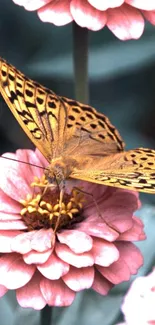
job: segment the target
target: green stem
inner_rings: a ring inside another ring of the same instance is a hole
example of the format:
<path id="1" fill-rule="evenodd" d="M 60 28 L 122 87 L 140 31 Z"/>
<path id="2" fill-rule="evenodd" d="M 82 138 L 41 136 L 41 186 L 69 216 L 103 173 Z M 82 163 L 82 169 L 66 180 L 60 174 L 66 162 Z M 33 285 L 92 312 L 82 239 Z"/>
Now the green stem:
<path id="1" fill-rule="evenodd" d="M 83 103 L 88 104 L 89 100 L 89 96 L 88 75 L 88 29 L 84 28 L 82 28 L 74 22 L 73 23 L 73 57 L 75 85 L 75 99 Z"/>
<path id="2" fill-rule="evenodd" d="M 41 310 L 40 315 L 40 325 L 52 325 L 52 321 L 51 323 L 52 317 L 52 307 L 50 307 L 47 305 Z"/>

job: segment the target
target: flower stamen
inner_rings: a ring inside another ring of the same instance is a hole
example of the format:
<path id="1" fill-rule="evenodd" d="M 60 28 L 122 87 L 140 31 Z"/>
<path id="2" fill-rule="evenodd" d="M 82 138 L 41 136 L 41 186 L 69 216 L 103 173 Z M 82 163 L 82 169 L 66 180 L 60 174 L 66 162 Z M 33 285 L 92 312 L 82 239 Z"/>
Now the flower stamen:
<path id="1" fill-rule="evenodd" d="M 73 189 L 70 194 L 64 192 L 63 197 L 63 201 L 60 200 L 60 191 L 53 184 L 49 184 L 49 185 L 44 175 L 39 180 L 38 177 L 34 177 L 34 182 L 31 183 L 31 186 L 35 187 L 40 189 L 40 193 L 35 193 L 32 195 L 27 193 L 26 199 L 21 199 L 20 202 L 23 206 L 20 213 L 23 219 L 29 230 L 45 228 L 51 228 L 55 231 L 62 229 L 61 228 L 68 227 L 74 223 L 79 222 L 79 216 L 81 213 L 83 207 L 84 195 L 80 191 Z"/>

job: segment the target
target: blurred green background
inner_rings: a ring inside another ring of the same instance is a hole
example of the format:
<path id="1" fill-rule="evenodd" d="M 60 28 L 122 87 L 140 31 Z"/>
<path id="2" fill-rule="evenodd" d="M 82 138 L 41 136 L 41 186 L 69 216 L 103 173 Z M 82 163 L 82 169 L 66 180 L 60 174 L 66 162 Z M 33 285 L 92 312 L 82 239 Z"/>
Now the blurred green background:
<path id="1" fill-rule="evenodd" d="M 119 130 L 128 148 L 144 147 L 155 148 L 155 27 L 146 23 L 144 34 L 139 40 L 123 42 L 119 40 L 106 28 L 98 32 L 89 32 L 89 74 L 90 104 L 109 117 L 112 122 Z M 58 94 L 71 98 L 75 98 L 74 91 L 73 50 L 73 41 L 72 24 L 61 27 L 56 27 L 50 24 L 41 22 L 35 12 L 29 12 L 16 5 L 10 0 L 0 0 L 0 55 L 14 65 L 28 76 L 53 90 Z M 130 283 L 125 283 L 112 290 L 108 297 L 103 297 L 90 290 L 80 293 L 71 307 L 67 308 L 54 308 L 52 324 L 59 325 L 71 324 L 90 325 L 98 324 L 111 325 L 121 319 L 120 303 Z M 0 153 L 8 151 L 12 152 L 19 148 L 33 148 L 32 144 L 28 139 L 1 98 L 0 99 Z M 155 263 L 155 255 L 152 247 L 155 247 L 155 196 L 142 194 L 140 196 L 143 204 L 142 209 L 136 213 L 145 221 L 145 228 L 148 238 L 145 242 L 138 244 L 144 255 L 144 266 L 138 274 L 146 274 Z M 5 325 L 29 324 L 37 325 L 39 321 L 39 312 L 28 309 L 23 309 L 18 306 L 14 292 L 10 292 L 0 300 L 0 311 L 1 323 Z"/>

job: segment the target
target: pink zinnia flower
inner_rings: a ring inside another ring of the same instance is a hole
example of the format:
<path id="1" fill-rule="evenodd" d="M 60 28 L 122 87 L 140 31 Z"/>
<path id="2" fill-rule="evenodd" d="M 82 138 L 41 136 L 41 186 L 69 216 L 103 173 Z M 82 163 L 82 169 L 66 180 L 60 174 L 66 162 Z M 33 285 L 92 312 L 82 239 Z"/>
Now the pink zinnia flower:
<path id="1" fill-rule="evenodd" d="M 126 325 L 154 325 L 155 323 L 155 268 L 149 275 L 136 278 L 134 282 L 132 284 L 129 290 L 124 299 L 124 301 L 122 306 L 122 310 L 125 316 Z"/>
<path id="2" fill-rule="evenodd" d="M 0 158 L 0 252 L 0 296 L 4 295 L 9 289 L 15 289 L 18 302 L 23 307 L 30 307 L 40 310 L 47 304 L 51 306 L 68 306 L 73 302 L 76 293 L 84 289 L 91 288 L 105 296 L 113 285 L 129 280 L 131 275 L 136 273 L 144 261 L 139 250 L 131 241 L 145 239 L 142 221 L 133 215 L 139 204 L 138 196 L 136 192 L 77 181 L 68 181 L 66 185 L 61 214 L 59 212 L 59 196 L 58 189 L 54 187 L 49 188 L 45 191 L 41 186 L 46 184 L 42 169 L 40 168 Z M 12 158 L 45 168 L 48 164 L 38 150 L 19 150 L 14 154 L 9 153 L 4 156 Z M 73 186 L 81 188 L 90 195 L 83 194 L 72 189 Z M 35 182 L 36 186 L 30 186 L 31 182 Z M 96 201 L 97 207 L 94 203 L 93 197 Z"/>
<path id="3" fill-rule="evenodd" d="M 58 26 L 66 25 L 67 24 L 74 20 L 76 23 L 82 27 L 85 27 L 91 30 L 96 31 L 101 29 L 106 25 L 120 40 L 134 39 L 138 39 L 142 35 L 144 28 L 145 23 L 144 19 L 146 19 L 155 26 L 155 0 L 35 0 L 12 0 L 17 4 L 25 7 L 25 9 L 32 11 L 37 10 L 39 18 L 43 21 L 52 23 Z"/>

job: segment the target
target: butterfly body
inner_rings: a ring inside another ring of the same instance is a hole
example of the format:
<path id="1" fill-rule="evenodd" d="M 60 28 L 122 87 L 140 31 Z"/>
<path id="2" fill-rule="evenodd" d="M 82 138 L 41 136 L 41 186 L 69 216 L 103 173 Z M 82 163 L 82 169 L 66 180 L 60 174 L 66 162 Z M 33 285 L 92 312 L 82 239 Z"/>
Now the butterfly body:
<path id="1" fill-rule="evenodd" d="M 26 77 L 18 70 L 4 60 L 0 58 L 0 92 L 6 103 L 23 129 L 30 139 L 48 161 L 49 165 L 45 173 L 48 178 L 52 181 L 55 177 L 59 183 L 69 178 L 77 179 L 105 185 L 131 189 L 151 193 L 155 193 L 155 150 L 144 148 L 140 148 L 127 151 L 124 151 L 124 143 L 119 133 L 106 116 L 96 111 L 96 109 L 88 105 L 85 105 L 77 101 L 56 95 L 53 91 L 42 86 L 38 83 Z"/>

